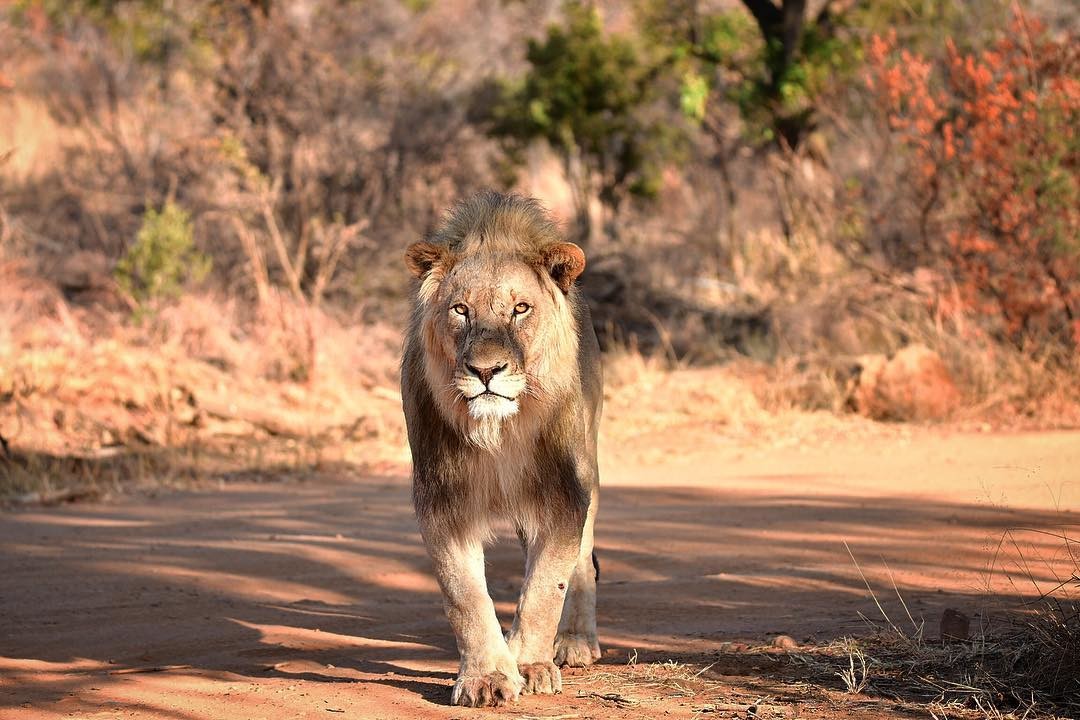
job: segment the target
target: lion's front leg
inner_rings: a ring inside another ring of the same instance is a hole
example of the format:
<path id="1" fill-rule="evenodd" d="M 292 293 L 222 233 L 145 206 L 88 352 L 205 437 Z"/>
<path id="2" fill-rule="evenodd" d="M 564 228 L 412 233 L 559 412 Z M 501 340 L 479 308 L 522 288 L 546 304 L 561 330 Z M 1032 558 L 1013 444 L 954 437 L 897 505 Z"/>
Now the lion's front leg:
<path id="1" fill-rule="evenodd" d="M 470 707 L 497 706 L 516 701 L 525 684 L 516 663 L 502 635 L 493 603 L 487 591 L 484 570 L 484 556 L 482 544 L 478 540 L 464 541 L 447 538 L 434 538 L 424 532 L 425 541 L 434 564 L 435 573 L 443 592 L 445 609 L 456 638 L 460 656 L 459 673 L 451 694 L 451 704 Z"/>
<path id="2" fill-rule="evenodd" d="M 507 639 L 511 653 L 516 657 L 519 671 L 525 681 L 524 692 L 545 693 L 561 693 L 561 673 L 553 662 L 555 636 L 580 543 L 580 533 L 572 528 L 549 530 L 527 542 L 526 574 L 514 622 Z"/>

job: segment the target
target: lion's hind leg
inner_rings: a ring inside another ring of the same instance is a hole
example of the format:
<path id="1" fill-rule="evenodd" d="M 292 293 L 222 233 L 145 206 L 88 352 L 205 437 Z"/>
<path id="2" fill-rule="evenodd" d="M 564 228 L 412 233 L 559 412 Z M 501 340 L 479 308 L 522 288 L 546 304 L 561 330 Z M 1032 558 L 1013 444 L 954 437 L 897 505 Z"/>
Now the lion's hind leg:
<path id="1" fill-rule="evenodd" d="M 594 495 L 583 531 L 580 551 L 570 581 L 554 645 L 554 663 L 559 666 L 582 667 L 590 665 L 601 657 L 596 625 L 596 586 L 599 573 L 593 551 L 593 533 L 596 508 L 596 499 Z"/>
<path id="2" fill-rule="evenodd" d="M 580 558 L 574 569 L 554 645 L 554 661 L 557 666 L 583 667 L 591 664 L 600 658 L 601 653 L 596 628 L 596 578 L 591 553 Z"/>

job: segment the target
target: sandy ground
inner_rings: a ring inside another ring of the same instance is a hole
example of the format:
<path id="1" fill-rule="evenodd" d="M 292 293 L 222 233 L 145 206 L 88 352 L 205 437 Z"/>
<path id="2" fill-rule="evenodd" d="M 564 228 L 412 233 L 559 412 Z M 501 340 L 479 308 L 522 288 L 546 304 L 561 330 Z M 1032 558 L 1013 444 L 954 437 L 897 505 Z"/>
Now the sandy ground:
<path id="1" fill-rule="evenodd" d="M 879 616 L 844 544 L 845 540 L 893 619 L 902 617 L 889 577 L 931 635 L 945 606 L 974 614 L 1036 591 L 1026 574 L 1048 587 L 1067 567 L 1064 544 L 1051 536 L 1080 518 L 1080 432 L 1001 435 L 902 430 L 878 436 L 764 447 L 696 443 L 679 453 L 684 437 L 650 438 L 683 456 L 678 460 L 621 462 L 608 447 L 599 524 L 601 664 L 566 674 L 562 696 L 525 697 L 513 707 L 470 711 L 446 706 L 456 662 L 453 640 L 412 518 L 406 477 L 353 477 L 345 469 L 305 482 L 224 485 L 219 488 L 50 509 L 27 509 L 0 515 L 0 718 L 528 718 L 747 717 L 746 708 L 765 697 L 772 717 L 926 717 L 884 700 L 844 694 L 839 680 L 809 684 L 785 672 L 773 653 L 748 650 L 783 632 L 811 649 L 838 636 L 869 632 L 860 615 Z M 504 541 L 490 552 L 489 581 L 501 615 L 509 622 L 522 563 L 515 542 Z M 693 681 L 657 682 L 668 660 L 669 677 L 708 668 Z"/>

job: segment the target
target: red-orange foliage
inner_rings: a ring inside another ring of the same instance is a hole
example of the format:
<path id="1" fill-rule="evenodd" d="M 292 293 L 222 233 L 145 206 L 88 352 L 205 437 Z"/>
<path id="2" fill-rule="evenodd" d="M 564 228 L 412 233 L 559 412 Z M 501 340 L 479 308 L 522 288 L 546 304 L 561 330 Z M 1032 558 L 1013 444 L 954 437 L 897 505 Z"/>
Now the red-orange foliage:
<path id="1" fill-rule="evenodd" d="M 924 233 L 932 224 L 942 241 L 935 244 L 956 279 L 965 306 L 998 319 L 1009 339 L 1021 346 L 1050 341 L 1080 346 L 1080 81 L 1080 36 L 1052 38 L 1040 24 L 1017 12 L 1006 34 L 981 53 L 961 53 L 950 40 L 944 60 L 936 63 L 895 47 L 895 37 L 874 37 L 868 50 L 870 87 L 877 93 L 891 129 L 911 151 L 912 180 L 924 201 Z"/>

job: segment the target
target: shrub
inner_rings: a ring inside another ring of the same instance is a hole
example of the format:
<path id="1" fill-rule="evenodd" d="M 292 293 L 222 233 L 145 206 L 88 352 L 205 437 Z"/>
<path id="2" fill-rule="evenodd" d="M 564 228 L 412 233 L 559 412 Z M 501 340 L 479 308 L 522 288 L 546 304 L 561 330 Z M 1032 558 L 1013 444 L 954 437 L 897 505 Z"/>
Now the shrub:
<path id="1" fill-rule="evenodd" d="M 135 241 L 120 260 L 115 268 L 115 276 L 120 286 L 141 306 L 157 300 L 178 297 L 184 281 L 200 281 L 210 270 L 210 260 L 195 248 L 190 217 L 186 211 L 171 201 L 167 201 L 160 211 L 147 207 Z"/>
<path id="2" fill-rule="evenodd" d="M 491 114 L 491 134 L 508 142 L 512 155 L 522 143 L 543 138 L 561 155 L 568 179 L 574 189 L 579 238 L 586 241 L 590 233 L 588 205 L 595 195 L 614 213 L 627 195 L 653 197 L 658 193 L 663 166 L 677 154 L 681 139 L 679 131 L 643 112 L 657 99 L 654 69 L 629 38 L 605 33 L 596 9 L 573 0 L 565 4 L 565 24 L 549 26 L 545 39 L 528 41 L 527 58 L 530 68 L 518 84 L 503 84 L 500 98 Z M 599 187 L 593 188 L 593 177 L 599 178 Z"/>
<path id="3" fill-rule="evenodd" d="M 874 38 L 869 48 L 869 83 L 886 115 L 890 130 L 910 152 L 911 180 L 922 200 L 923 240 L 953 274 L 962 306 L 990 319 L 996 333 L 1027 351 L 1080 345 L 1080 137 L 1080 82 L 1077 78 L 1080 44 L 1076 35 L 1054 38 L 1038 23 L 1017 12 L 1008 31 L 983 52 L 962 52 L 949 40 L 945 60 L 936 64 L 913 52 L 895 50 L 895 36 Z"/>

